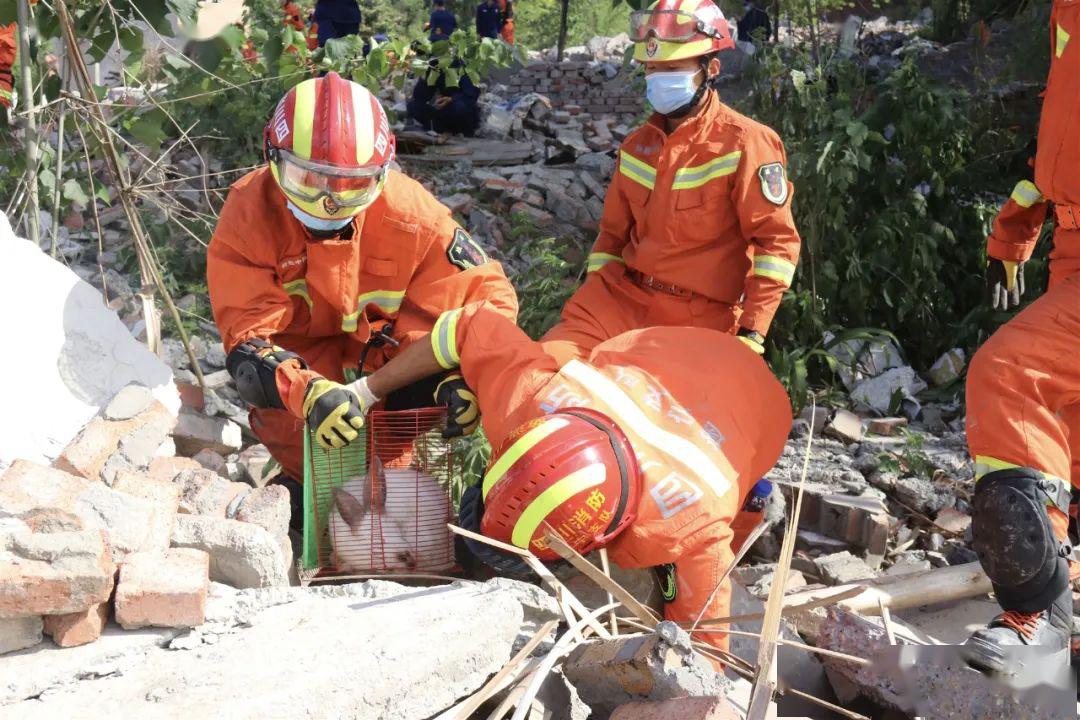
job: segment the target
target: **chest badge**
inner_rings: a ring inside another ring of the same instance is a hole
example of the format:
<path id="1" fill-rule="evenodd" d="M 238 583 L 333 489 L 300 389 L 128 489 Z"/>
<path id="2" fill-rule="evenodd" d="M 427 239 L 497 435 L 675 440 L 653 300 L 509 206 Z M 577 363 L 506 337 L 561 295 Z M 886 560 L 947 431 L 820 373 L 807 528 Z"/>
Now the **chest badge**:
<path id="1" fill-rule="evenodd" d="M 761 183 L 762 193 L 767 200 L 776 205 L 781 206 L 785 204 L 789 197 L 789 187 L 784 166 L 780 163 L 770 163 L 760 167 L 758 173 Z"/>

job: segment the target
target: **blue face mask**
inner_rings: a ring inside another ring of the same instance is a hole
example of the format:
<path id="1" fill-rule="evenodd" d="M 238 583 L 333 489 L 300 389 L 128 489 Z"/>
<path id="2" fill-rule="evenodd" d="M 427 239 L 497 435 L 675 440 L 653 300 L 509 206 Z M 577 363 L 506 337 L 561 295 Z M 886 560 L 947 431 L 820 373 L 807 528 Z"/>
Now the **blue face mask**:
<path id="1" fill-rule="evenodd" d="M 656 72 L 646 75 L 647 91 L 647 99 L 657 112 L 664 115 L 670 114 L 691 102 L 698 89 L 696 79 L 701 69 L 686 71 Z"/>
<path id="2" fill-rule="evenodd" d="M 354 216 L 334 220 L 319 218 L 305 212 L 296 206 L 291 201 L 287 201 L 288 208 L 295 218 L 305 226 L 315 231 L 326 233 L 341 230 L 352 222 Z"/>

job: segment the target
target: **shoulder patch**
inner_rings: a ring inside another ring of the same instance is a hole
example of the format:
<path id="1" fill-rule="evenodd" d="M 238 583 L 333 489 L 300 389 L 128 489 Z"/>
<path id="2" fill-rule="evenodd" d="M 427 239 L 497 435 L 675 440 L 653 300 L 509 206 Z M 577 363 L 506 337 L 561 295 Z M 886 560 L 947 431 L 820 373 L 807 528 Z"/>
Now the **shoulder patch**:
<path id="1" fill-rule="evenodd" d="M 789 197 L 789 187 L 784 166 L 778 162 L 763 165 L 759 168 L 758 173 L 761 183 L 762 193 L 766 199 L 776 205 L 781 206 L 785 204 Z"/>
<path id="2" fill-rule="evenodd" d="M 455 231 L 453 239 L 447 250 L 447 256 L 450 262 L 462 270 L 467 270 L 488 262 L 488 257 L 480 245 L 463 229 L 459 227 Z"/>

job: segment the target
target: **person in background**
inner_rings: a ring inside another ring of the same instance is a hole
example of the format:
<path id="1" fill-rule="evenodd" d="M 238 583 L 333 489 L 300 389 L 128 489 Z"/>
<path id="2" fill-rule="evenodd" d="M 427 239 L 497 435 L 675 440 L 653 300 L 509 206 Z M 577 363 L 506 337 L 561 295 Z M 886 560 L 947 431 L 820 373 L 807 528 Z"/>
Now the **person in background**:
<path id="1" fill-rule="evenodd" d="M 8 108 L 12 107 L 13 91 L 13 70 L 17 56 L 16 23 L 5 26 L 0 26 L 0 105 Z"/>
<path id="2" fill-rule="evenodd" d="M 480 125 L 479 98 L 479 91 L 466 74 L 460 73 L 457 87 L 447 87 L 446 74 L 440 72 L 437 81 L 434 85 L 428 84 L 426 75 L 420 77 L 413 91 L 412 96 L 407 105 L 407 115 L 426 129 L 439 133 L 448 133 L 473 136 Z"/>
<path id="3" fill-rule="evenodd" d="M 362 18 L 358 0 L 317 0 L 313 16 L 313 21 L 317 26 L 318 47 L 322 47 L 330 39 L 340 38 L 358 34 Z"/>
<path id="4" fill-rule="evenodd" d="M 476 18 L 476 31 L 478 36 L 494 39 L 498 38 L 502 29 L 503 23 L 503 15 L 497 0 L 485 0 L 477 7 Z"/>
<path id="5" fill-rule="evenodd" d="M 429 40 L 433 42 L 441 40 L 447 40 L 450 36 L 458 27 L 457 21 L 455 15 L 451 11 L 447 9 L 445 0 L 434 0 L 434 8 L 430 16 L 429 22 L 425 25 L 425 29 L 429 30 Z"/>
<path id="6" fill-rule="evenodd" d="M 744 15 L 737 23 L 737 33 L 739 42 L 752 42 L 755 38 L 755 32 L 762 28 L 761 39 L 769 41 L 772 35 L 772 25 L 768 13 L 751 0 L 744 3 Z"/>
<path id="7" fill-rule="evenodd" d="M 498 0 L 502 14 L 502 24 L 501 36 L 506 43 L 512 46 L 515 42 L 513 0 Z"/>

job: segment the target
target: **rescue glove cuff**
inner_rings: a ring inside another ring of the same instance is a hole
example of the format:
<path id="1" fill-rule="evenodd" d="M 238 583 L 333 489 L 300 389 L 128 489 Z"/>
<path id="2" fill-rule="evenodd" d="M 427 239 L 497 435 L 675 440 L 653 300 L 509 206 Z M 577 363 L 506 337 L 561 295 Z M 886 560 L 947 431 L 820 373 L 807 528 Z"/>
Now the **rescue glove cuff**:
<path id="1" fill-rule="evenodd" d="M 456 373 L 447 376 L 435 389 L 434 398 L 437 404 L 447 406 L 447 425 L 442 434 L 444 438 L 453 438 L 472 434 L 478 427 L 480 420 L 480 409 L 477 396 L 468 386 L 461 375 Z"/>
<path id="2" fill-rule="evenodd" d="M 312 380 L 305 394 L 303 406 L 303 413 L 309 428 L 314 431 L 318 442 L 324 449 L 340 449 L 358 438 L 364 423 L 364 418 L 371 405 L 364 404 L 370 397 L 370 391 L 363 400 L 356 389 L 323 378 Z"/>
<path id="3" fill-rule="evenodd" d="M 990 257 L 987 268 L 986 281 L 991 305 L 994 310 L 1006 311 L 1018 307 L 1025 290 L 1024 269 L 1024 263 L 1015 261 L 1005 261 Z"/>
<path id="4" fill-rule="evenodd" d="M 765 349 L 764 347 L 765 337 L 760 333 L 740 327 L 737 334 L 738 339 L 748 346 L 758 355 L 764 355 Z"/>

